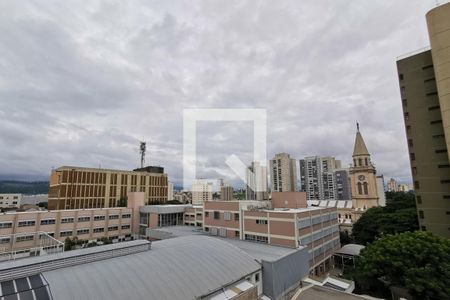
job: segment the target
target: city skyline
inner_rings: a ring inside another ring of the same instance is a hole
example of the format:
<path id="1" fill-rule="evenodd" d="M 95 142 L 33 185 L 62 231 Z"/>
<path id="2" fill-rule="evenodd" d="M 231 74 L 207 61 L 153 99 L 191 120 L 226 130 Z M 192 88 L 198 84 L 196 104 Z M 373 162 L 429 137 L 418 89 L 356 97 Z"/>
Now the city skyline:
<path id="1" fill-rule="evenodd" d="M 341 1 L 325 5 L 309 2 L 302 5 L 292 2 L 281 5 L 245 3 L 222 5 L 196 3 L 189 4 L 176 2 L 160 4 L 142 3 L 136 7 L 123 4 L 85 3 L 71 13 L 63 7 L 32 3 L 6 3 L 0 26 L 3 32 L 0 53 L 4 60 L 0 76 L 0 115 L 2 119 L 0 170 L 0 179 L 33 179 L 48 180 L 51 168 L 67 165 L 131 170 L 139 166 L 138 140 L 148 141 L 147 164 L 164 166 L 171 182 L 181 184 L 182 136 L 181 109 L 196 107 L 253 107 L 266 108 L 268 113 L 268 159 L 276 153 L 287 152 L 297 160 L 311 155 L 332 156 L 343 161 L 344 168 L 350 163 L 356 120 L 360 123 L 380 175 L 396 178 L 401 182 L 411 182 L 411 177 L 395 67 L 396 56 L 429 45 L 424 14 L 436 5 L 434 1 L 419 1 L 405 13 L 404 8 L 409 2 L 359 4 Z M 233 174 L 217 174 L 218 167 L 230 153 L 242 154 L 242 159 L 250 163 L 252 136 L 247 124 L 222 123 L 198 127 L 202 139 L 200 161 L 204 176 L 229 179 Z M 114 22 L 119 13 L 124 16 L 121 22 Z"/>

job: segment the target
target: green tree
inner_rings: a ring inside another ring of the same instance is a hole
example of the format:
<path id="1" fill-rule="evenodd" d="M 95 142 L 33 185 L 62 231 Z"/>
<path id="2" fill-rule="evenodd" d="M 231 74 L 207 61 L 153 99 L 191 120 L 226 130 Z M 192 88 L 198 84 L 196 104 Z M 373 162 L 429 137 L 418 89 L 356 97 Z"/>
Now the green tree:
<path id="1" fill-rule="evenodd" d="M 117 205 L 119 207 L 127 207 L 128 203 L 128 200 L 126 196 L 124 197 L 122 197 L 118 200 Z"/>
<path id="2" fill-rule="evenodd" d="M 353 238 L 356 243 L 365 245 L 374 241 L 375 239 L 383 234 L 392 234 L 418 230 L 419 226 L 417 216 L 414 194 L 410 193 L 396 192 L 398 193 L 387 193 L 387 203 L 385 207 L 377 207 L 368 209 L 353 225 L 352 232 Z"/>
<path id="3" fill-rule="evenodd" d="M 73 248 L 75 244 L 70 238 L 71 237 L 67 237 L 65 240 L 64 245 L 64 251 L 69 251 L 73 249 L 71 248 Z"/>
<path id="4" fill-rule="evenodd" d="M 380 238 L 361 251 L 360 256 L 356 263 L 355 278 L 358 285 L 371 290 L 378 289 L 383 281 L 388 287 L 401 287 L 407 289 L 410 294 L 416 299 L 450 299 L 450 240 L 435 236 L 428 232 L 415 231 L 393 235 L 387 235 Z"/>

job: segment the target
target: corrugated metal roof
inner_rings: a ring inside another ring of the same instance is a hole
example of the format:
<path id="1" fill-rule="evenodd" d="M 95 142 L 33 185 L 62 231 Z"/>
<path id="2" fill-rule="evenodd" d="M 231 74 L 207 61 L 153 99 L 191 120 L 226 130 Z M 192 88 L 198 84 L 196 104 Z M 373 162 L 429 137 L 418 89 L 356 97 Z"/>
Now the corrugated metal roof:
<path id="1" fill-rule="evenodd" d="M 222 287 L 232 283 L 262 268 L 251 256 L 233 245 L 219 239 L 203 236 L 189 236 L 160 241 L 152 243 L 152 250 L 140 253 L 42 273 L 50 285 L 54 299 L 166 299 L 170 300 L 183 299 L 192 299 L 213 292 Z"/>

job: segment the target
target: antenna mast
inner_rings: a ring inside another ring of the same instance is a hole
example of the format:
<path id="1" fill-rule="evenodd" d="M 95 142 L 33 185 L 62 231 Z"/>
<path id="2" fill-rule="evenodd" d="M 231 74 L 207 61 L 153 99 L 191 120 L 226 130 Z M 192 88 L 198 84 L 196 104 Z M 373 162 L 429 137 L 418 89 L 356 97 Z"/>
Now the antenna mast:
<path id="1" fill-rule="evenodd" d="M 140 143 L 140 147 L 141 161 L 141 168 L 145 167 L 144 166 L 145 158 L 146 146 L 146 142 L 141 141 Z"/>

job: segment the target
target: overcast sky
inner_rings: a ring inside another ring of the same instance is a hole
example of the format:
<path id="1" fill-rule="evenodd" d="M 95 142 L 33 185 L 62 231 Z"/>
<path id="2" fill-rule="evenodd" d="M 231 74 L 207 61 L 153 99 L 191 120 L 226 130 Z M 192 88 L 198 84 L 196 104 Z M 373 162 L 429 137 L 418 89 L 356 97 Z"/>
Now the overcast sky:
<path id="1" fill-rule="evenodd" d="M 410 182 L 410 171 L 395 63 L 398 56 L 429 45 L 424 14 L 436 5 L 434 0 L 358 1 L 341 0 L 273 1 L 118 1 L 7 1 L 0 1 L 0 179 L 48 179 L 52 167 L 67 165 L 128 169 L 139 166 L 139 139 L 148 141 L 147 163 L 165 167 L 170 179 L 179 185 L 182 177 L 182 113 L 184 108 L 266 108 L 268 117 L 268 156 L 285 151 L 297 159 L 313 155 L 330 155 L 342 160 L 346 166 L 351 160 L 357 120 L 379 174 Z M 247 164 L 251 159 L 253 138 L 251 123 L 207 122 L 198 125 L 199 176 L 217 175 L 234 182 L 233 175 L 224 165 L 225 158 L 234 152 Z"/>

